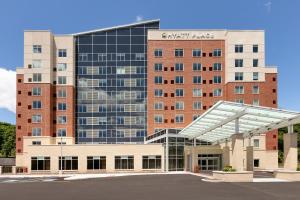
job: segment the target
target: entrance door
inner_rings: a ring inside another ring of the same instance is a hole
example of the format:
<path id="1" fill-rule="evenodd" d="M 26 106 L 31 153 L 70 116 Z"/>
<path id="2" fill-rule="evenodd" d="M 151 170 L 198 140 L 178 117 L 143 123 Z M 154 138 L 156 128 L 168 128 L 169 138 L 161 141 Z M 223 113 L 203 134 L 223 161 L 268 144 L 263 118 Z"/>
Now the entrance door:
<path id="1" fill-rule="evenodd" d="M 199 170 L 201 171 L 205 171 L 220 170 L 220 157 L 217 155 L 210 155 L 200 156 L 199 154 L 198 158 L 198 162 Z"/>

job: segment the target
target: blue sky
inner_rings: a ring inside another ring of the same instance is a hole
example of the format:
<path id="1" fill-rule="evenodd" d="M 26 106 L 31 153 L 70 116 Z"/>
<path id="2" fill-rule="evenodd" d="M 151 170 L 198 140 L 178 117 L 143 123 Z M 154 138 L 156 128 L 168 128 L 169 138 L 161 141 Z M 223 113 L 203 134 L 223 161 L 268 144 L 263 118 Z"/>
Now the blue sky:
<path id="1" fill-rule="evenodd" d="M 16 67 L 21 67 L 23 64 L 23 31 L 27 29 L 49 29 L 57 34 L 72 33 L 94 29 L 107 27 L 135 22 L 137 18 L 146 20 L 159 18 L 161 21 L 161 28 L 172 29 L 262 29 L 266 30 L 266 65 L 277 65 L 279 73 L 279 108 L 291 109 L 300 111 L 300 68 L 299 64 L 300 52 L 300 26 L 299 22 L 300 16 L 300 1 L 296 0 L 218 0 L 211 1 L 207 0 L 186 0 L 182 1 L 174 0 L 150 0 L 146 1 L 140 0 L 121 0 L 117 1 L 83 0 L 78 1 L 74 0 L 51 0 L 47 1 L 35 0 L 24 0 L 22 1 L 12 0 L 1 1 L 0 8 L 0 22 L 1 26 L 0 49 L 0 68 L 8 69 L 15 71 Z M 15 114 L 7 109 L 2 105 L 4 101 L 0 99 L 0 121 L 4 121 L 15 123 Z M 2 92 L 0 86 L 0 96 L 5 96 L 8 89 L 13 88 L 6 82 L 3 83 L 6 90 Z M 1 70 L 0 81 L 7 77 Z"/>

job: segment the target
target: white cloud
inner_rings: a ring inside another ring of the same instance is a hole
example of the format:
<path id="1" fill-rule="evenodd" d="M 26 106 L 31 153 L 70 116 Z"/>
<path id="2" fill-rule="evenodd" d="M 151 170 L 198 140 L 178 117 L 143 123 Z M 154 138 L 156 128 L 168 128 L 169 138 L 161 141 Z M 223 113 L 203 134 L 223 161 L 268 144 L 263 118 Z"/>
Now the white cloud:
<path id="1" fill-rule="evenodd" d="M 15 71 L 7 70 L 3 68 L 0 68 L 0 108 L 4 108 L 10 111 L 15 113 L 16 111 L 16 73 Z"/>
<path id="2" fill-rule="evenodd" d="M 143 21 L 143 16 L 139 15 L 137 16 L 136 17 L 136 21 L 138 22 Z"/>
<path id="3" fill-rule="evenodd" d="M 266 8 L 268 13 L 270 13 L 272 8 L 272 2 L 270 1 L 266 2 L 264 5 Z"/>

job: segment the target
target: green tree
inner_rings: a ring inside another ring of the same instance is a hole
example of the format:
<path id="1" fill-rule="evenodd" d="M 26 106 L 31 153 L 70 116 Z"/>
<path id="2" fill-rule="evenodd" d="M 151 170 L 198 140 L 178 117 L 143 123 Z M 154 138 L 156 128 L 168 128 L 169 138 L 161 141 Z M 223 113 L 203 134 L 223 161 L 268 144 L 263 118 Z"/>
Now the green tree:
<path id="1" fill-rule="evenodd" d="M 15 135 L 15 125 L 10 124 L 8 123 L 0 122 L 0 156 L 8 157 L 9 156 L 15 156 L 15 143 L 16 139 Z"/>

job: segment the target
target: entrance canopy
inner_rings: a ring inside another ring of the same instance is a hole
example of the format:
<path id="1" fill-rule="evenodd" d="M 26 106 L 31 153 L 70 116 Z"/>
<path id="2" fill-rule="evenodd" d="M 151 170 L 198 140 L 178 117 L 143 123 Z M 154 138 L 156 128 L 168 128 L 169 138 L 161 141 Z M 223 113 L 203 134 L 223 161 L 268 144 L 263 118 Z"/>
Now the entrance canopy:
<path id="1" fill-rule="evenodd" d="M 300 123 L 300 113 L 291 111 L 266 107 L 249 105 L 238 103 L 224 101 L 220 101 L 213 106 L 181 131 L 178 133 L 191 139 L 195 138 L 213 143 L 230 138 L 233 134 L 242 133 L 245 137 L 264 133 L 279 128 L 284 127 L 298 123 Z"/>

